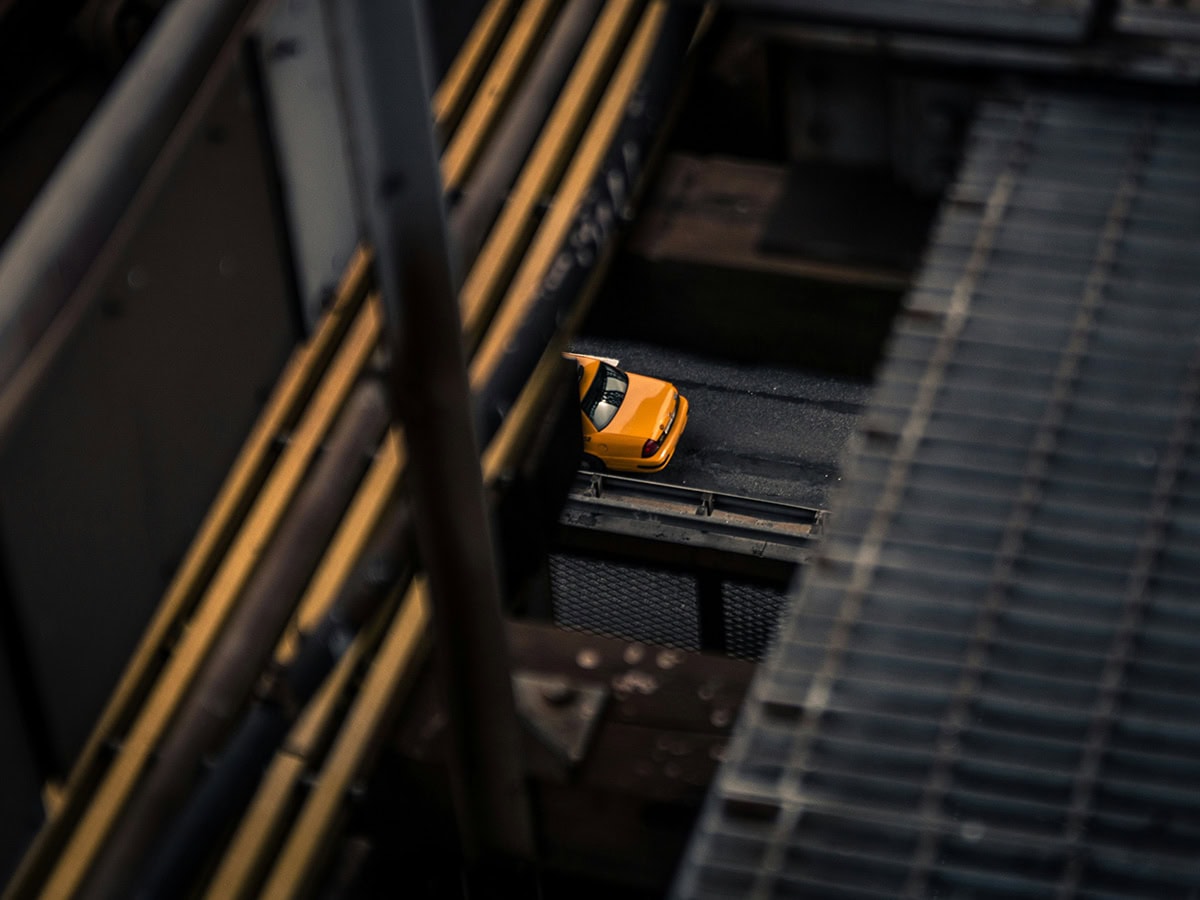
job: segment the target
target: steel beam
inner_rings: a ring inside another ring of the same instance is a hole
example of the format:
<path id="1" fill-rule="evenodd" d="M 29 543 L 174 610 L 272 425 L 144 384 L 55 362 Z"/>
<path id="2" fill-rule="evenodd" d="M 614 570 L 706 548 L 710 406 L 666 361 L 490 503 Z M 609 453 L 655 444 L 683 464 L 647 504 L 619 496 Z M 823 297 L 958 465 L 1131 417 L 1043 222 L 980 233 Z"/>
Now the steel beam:
<path id="1" fill-rule="evenodd" d="M 532 828 L 518 756 L 517 730 L 492 547 L 488 527 L 470 407 L 459 319 L 448 255 L 442 189 L 422 56 L 426 51 L 417 3 L 356 2 L 325 3 L 352 142 L 363 227 L 377 253 L 377 270 L 387 312 L 396 410 L 405 428 L 410 458 L 411 494 L 419 544 L 432 595 L 436 654 L 454 731 L 452 759 L 460 826 L 467 857 L 477 861 L 532 856 Z"/>
<path id="2" fill-rule="evenodd" d="M 185 848 L 157 843 L 187 797 L 204 756 L 217 750 L 232 723 L 236 721 L 271 650 L 349 501 L 387 424 L 387 404 L 380 386 L 367 381 L 348 400 L 328 442 L 248 582 L 220 640 L 198 672 L 194 684 L 155 751 L 155 760 L 131 795 L 119 823 L 106 845 L 80 896 L 102 898 L 127 894 L 133 884 L 140 884 L 139 897 L 177 896 L 186 886 L 186 880 L 203 862 L 204 842 L 193 838 Z M 141 881 L 147 869 L 155 874 L 148 882 Z M 217 832 L 223 823 L 218 820 L 208 826 Z"/>
<path id="3" fill-rule="evenodd" d="M 602 5 L 601 0 L 577 0 L 565 9 L 554 24 L 528 74 L 516 90 L 507 113 L 494 128 L 495 135 L 461 189 L 462 196 L 452 214 L 452 231 L 457 220 L 456 244 L 465 268 L 472 264 L 535 140 L 591 30 Z"/>
<path id="4" fill-rule="evenodd" d="M 126 735 L 120 753 L 112 763 L 65 848 L 43 894 L 47 897 L 75 895 L 127 801 L 197 674 L 199 664 L 211 650 L 248 580 L 259 562 L 271 535 L 275 533 L 309 466 L 379 340 L 380 325 L 377 305 L 368 302 L 360 311 L 334 361 L 332 375 L 321 384 L 293 434 L 291 442 L 261 490 L 242 527 L 205 592 L 198 610 Z"/>

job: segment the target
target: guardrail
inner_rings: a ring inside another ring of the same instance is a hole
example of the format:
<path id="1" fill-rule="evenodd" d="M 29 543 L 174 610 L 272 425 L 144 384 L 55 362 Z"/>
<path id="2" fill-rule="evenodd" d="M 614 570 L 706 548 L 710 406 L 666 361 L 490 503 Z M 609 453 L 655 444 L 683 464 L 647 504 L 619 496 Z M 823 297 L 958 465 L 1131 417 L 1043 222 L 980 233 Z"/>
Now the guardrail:
<path id="1" fill-rule="evenodd" d="M 559 522 L 566 526 L 601 530 L 630 537 L 681 544 L 794 564 L 808 562 L 813 539 L 820 534 L 827 511 L 781 502 L 751 498 L 673 484 L 598 473 L 581 472 L 569 494 Z"/>

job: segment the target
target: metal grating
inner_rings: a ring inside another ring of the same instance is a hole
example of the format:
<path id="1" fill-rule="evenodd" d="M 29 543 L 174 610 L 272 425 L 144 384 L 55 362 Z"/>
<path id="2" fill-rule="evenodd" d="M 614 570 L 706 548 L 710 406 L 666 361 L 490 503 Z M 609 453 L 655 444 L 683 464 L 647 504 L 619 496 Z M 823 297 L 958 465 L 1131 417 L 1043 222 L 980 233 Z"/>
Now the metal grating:
<path id="1" fill-rule="evenodd" d="M 1136 34 L 1167 38 L 1200 38 L 1200 2 L 1196 0 L 1121 0 L 1115 19 L 1118 30 Z"/>
<path id="2" fill-rule="evenodd" d="M 1084 37 L 1092 17 L 1095 0 L 836 0 L 736 0 L 725 5 L 800 15 L 809 15 L 857 23 L 926 30 L 949 31 L 973 35 L 984 35 L 1052 40 L 1079 40 Z"/>
<path id="3" fill-rule="evenodd" d="M 759 672 L 673 890 L 676 897 L 1174 898 L 1200 895 L 1200 287 L 1200 116 L 1187 109 L 1050 97 L 984 107 L 973 131 L 963 170 L 943 209 L 935 240 L 896 336 L 819 553 L 781 625 L 781 639 Z"/>
<path id="4" fill-rule="evenodd" d="M 786 597 L 780 591 L 769 587 L 740 582 L 728 581 L 721 586 L 726 648 L 727 654 L 740 658 L 755 661 L 762 659 L 774 641 Z"/>
<path id="5" fill-rule="evenodd" d="M 549 560 L 554 621 L 561 627 L 692 650 L 700 648 L 696 581 L 691 576 L 659 570 L 647 566 L 603 561 L 563 554 L 552 554 Z"/>
<path id="6" fill-rule="evenodd" d="M 698 577 L 644 562 L 627 562 L 559 552 L 550 555 L 550 587 L 554 621 L 558 626 L 636 641 L 725 654 L 752 661 L 761 660 L 774 639 L 786 598 L 780 590 L 758 583 L 727 579 L 711 573 Z M 719 606 L 706 613 L 700 600 L 707 592 L 719 591 Z M 719 633 L 706 635 L 705 614 L 715 617 L 719 622 Z"/>

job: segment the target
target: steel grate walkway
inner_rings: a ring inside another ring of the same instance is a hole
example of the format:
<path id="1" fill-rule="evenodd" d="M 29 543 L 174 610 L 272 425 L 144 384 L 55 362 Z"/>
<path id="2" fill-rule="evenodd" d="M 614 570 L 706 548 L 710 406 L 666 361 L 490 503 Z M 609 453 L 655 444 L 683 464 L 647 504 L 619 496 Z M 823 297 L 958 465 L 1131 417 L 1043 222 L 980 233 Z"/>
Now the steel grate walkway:
<path id="1" fill-rule="evenodd" d="M 675 897 L 1175 898 L 1200 896 L 1200 258 L 1200 116 L 1190 110 L 1047 96 L 982 109 L 920 278 L 907 304 L 820 551 L 782 623 L 779 644 L 761 669 L 675 885 Z"/>

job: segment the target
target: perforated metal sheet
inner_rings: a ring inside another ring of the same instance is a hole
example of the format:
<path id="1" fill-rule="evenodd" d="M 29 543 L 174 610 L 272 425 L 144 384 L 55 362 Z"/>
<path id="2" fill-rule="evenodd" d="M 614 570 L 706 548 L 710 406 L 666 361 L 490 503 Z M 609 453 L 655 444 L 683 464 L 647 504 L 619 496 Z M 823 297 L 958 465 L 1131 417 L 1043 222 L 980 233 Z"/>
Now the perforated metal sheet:
<path id="1" fill-rule="evenodd" d="M 744 659 L 756 661 L 762 659 L 774 641 L 778 629 L 779 619 L 785 604 L 785 596 L 779 591 L 768 587 L 736 582 L 727 582 L 722 585 L 722 598 L 725 629 L 726 649 L 729 655 Z"/>
<path id="2" fill-rule="evenodd" d="M 599 561 L 563 554 L 550 556 L 551 589 L 555 622 L 562 627 L 693 650 L 699 649 L 699 641 L 696 582 L 694 578 L 641 565 Z"/>
<path id="3" fill-rule="evenodd" d="M 972 34 L 1052 39 L 1078 39 L 1084 36 L 1095 6 L 1094 0 L 735 0 L 724 5 L 871 24 Z"/>
<path id="4" fill-rule="evenodd" d="M 675 897 L 1175 898 L 1200 896 L 1200 230 L 1200 118 L 1191 110 L 1051 97 L 983 108 L 917 287 L 911 294 L 819 552 L 784 620 L 779 643 L 759 673 L 675 886 Z"/>
<path id="5" fill-rule="evenodd" d="M 550 576 L 554 621 L 561 627 L 656 644 L 725 654 L 758 662 L 775 638 L 785 597 L 781 591 L 768 585 L 711 576 L 710 590 L 719 591 L 720 606 L 712 612 L 721 622 L 719 634 L 706 637 L 701 622 L 701 586 L 696 577 L 643 562 L 626 562 L 560 553 L 550 556 Z"/>

